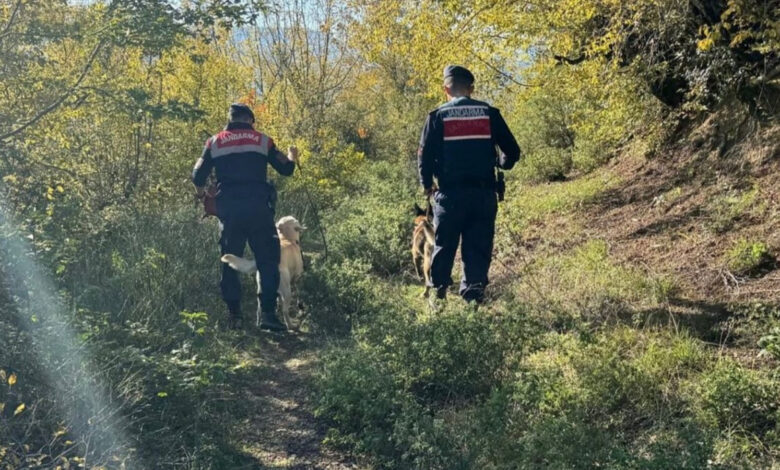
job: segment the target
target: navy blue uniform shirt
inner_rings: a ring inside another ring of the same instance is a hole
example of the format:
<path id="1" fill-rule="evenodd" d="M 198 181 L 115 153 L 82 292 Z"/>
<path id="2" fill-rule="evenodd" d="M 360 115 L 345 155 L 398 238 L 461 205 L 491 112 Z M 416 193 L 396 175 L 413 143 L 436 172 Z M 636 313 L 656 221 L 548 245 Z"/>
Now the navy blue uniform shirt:
<path id="1" fill-rule="evenodd" d="M 267 165 L 269 164 L 282 175 L 289 176 L 294 172 L 295 163 L 289 160 L 286 155 L 279 151 L 271 138 L 256 130 L 248 123 L 231 122 L 223 131 L 207 139 L 202 155 L 195 165 L 192 176 L 193 183 L 199 187 L 204 186 L 211 171 L 215 169 L 219 190 L 222 197 L 237 198 L 252 197 L 269 191 L 270 187 L 267 183 Z"/>
<path id="2" fill-rule="evenodd" d="M 466 97 L 460 97 L 452 100 L 433 111 L 428 116 L 422 134 L 418 154 L 419 175 L 422 186 L 427 189 L 433 185 L 433 178 L 436 177 L 440 188 L 477 184 L 491 187 L 495 182 L 495 167 L 508 170 L 520 159 L 520 148 L 498 109 L 486 103 Z"/>

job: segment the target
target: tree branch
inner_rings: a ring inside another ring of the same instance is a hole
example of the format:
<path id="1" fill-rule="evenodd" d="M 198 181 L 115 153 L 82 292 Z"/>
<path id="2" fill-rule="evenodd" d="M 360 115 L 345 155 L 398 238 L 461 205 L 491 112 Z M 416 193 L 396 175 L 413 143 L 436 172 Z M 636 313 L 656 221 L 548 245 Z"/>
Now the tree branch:
<path id="1" fill-rule="evenodd" d="M 0 32 L 0 40 L 1 40 L 10 33 L 9 32 L 15 21 L 17 15 L 21 7 L 22 0 L 18 0 L 16 3 L 8 22 L 4 28 L 2 32 Z"/>
<path id="2" fill-rule="evenodd" d="M 0 135 L 0 142 L 4 141 L 17 135 L 36 123 L 45 116 L 56 109 L 75 92 L 89 73 L 98 54 L 104 45 L 104 41 L 100 41 L 92 51 L 80 75 L 76 81 L 64 94 L 38 113 L 31 119 L 15 129 Z"/>

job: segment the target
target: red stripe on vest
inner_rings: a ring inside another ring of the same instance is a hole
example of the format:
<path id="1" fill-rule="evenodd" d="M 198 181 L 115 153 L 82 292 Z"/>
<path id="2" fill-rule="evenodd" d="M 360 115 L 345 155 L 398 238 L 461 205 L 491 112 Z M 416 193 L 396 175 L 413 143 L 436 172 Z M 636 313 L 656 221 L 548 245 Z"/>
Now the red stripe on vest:
<path id="1" fill-rule="evenodd" d="M 489 117 L 477 117 L 479 118 L 467 119 L 460 119 L 444 120 L 444 138 L 476 136 L 491 136 L 490 121 Z"/>

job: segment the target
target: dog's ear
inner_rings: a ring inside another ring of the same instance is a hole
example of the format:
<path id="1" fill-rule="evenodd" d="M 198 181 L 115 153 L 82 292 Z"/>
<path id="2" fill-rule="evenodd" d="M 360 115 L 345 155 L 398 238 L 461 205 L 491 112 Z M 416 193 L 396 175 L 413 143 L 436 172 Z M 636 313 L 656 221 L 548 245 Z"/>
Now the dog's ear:
<path id="1" fill-rule="evenodd" d="M 416 202 L 414 205 L 414 212 L 415 216 L 421 216 L 426 214 L 426 210 L 425 212 Z"/>

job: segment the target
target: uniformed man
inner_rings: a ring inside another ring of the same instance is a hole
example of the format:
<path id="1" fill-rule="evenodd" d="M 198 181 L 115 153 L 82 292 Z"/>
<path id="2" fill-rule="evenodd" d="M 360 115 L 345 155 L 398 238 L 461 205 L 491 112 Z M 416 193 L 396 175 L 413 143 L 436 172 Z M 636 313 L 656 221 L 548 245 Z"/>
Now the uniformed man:
<path id="1" fill-rule="evenodd" d="M 253 128 L 254 114 L 248 106 L 241 104 L 232 104 L 229 111 L 229 123 L 225 129 L 207 140 L 202 155 L 195 164 L 192 179 L 201 198 L 205 191 L 204 187 L 211 172 L 215 169 L 218 186 L 217 209 L 221 230 L 220 243 L 221 253 L 242 256 L 247 242 L 254 253 L 261 280 L 262 294 L 258 294 L 258 306 L 261 328 L 281 331 L 286 329 L 275 314 L 279 281 L 280 244 L 274 222 L 276 191 L 267 180 L 267 163 L 281 174 L 289 177 L 294 171 L 298 153 L 296 147 L 290 147 L 286 156 L 277 149 L 272 139 Z M 238 273 L 227 265 L 223 263 L 220 287 L 229 312 L 229 327 L 235 329 L 242 328 L 241 289 Z"/>
<path id="2" fill-rule="evenodd" d="M 444 70 L 444 90 L 449 101 L 429 114 L 424 127 L 418 152 L 419 178 L 426 195 L 433 197 L 435 245 L 432 257 L 431 282 L 439 299 L 444 299 L 448 288 L 452 283 L 451 273 L 457 248 L 462 238 L 461 249 L 463 272 L 459 293 L 466 301 L 483 302 L 492 252 L 497 211 L 496 168 L 510 170 L 520 158 L 520 148 L 499 111 L 488 104 L 471 98 L 474 88 L 474 75 L 464 67 L 449 65 Z"/>

